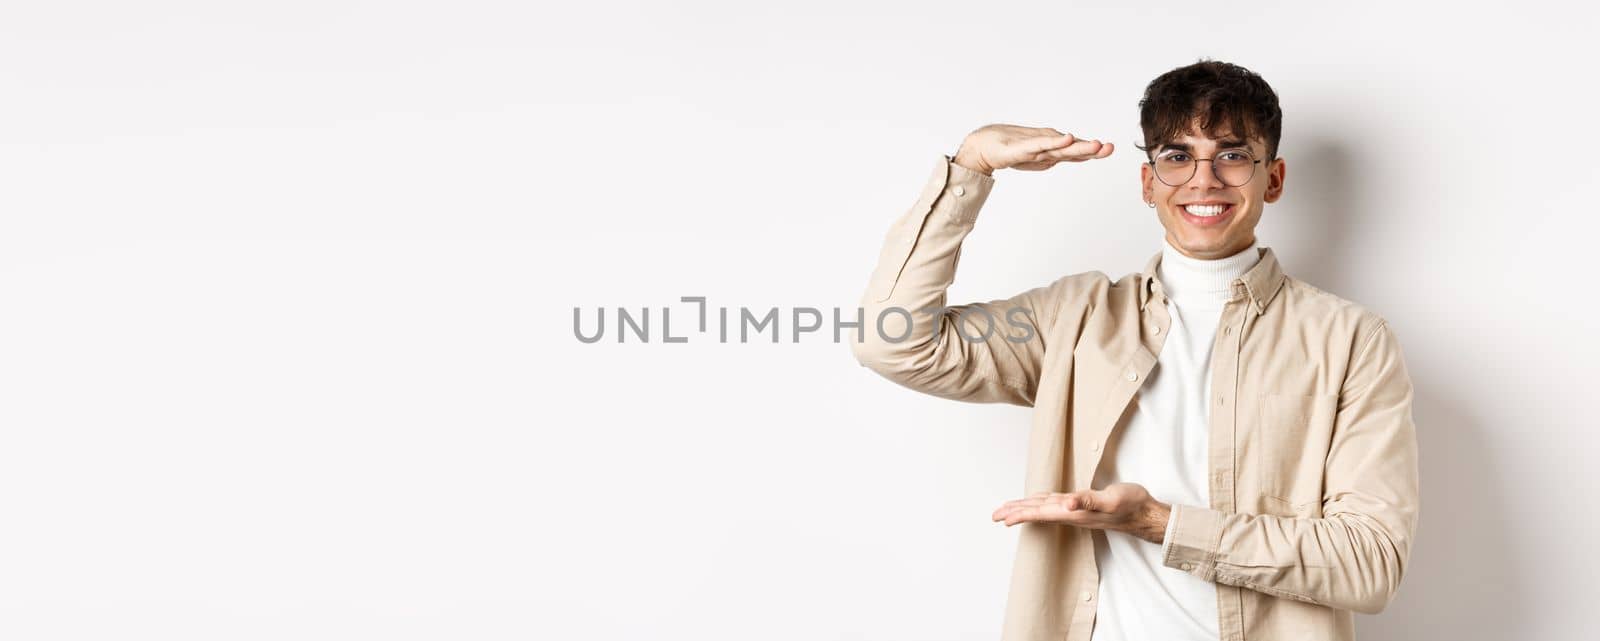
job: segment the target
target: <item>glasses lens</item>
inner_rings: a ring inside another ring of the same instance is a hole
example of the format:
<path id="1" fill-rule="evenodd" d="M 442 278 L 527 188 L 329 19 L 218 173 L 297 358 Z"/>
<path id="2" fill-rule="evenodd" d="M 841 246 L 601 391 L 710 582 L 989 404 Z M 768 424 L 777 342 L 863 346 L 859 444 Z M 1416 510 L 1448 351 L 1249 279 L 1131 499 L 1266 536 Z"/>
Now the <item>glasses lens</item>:
<path id="1" fill-rule="evenodd" d="M 1215 171 L 1219 179 L 1225 184 L 1232 187 L 1242 186 L 1250 181 L 1253 176 L 1256 163 L 1250 154 L 1241 150 L 1231 150 L 1218 153 L 1213 162 Z"/>
<path id="2" fill-rule="evenodd" d="M 1179 186 L 1189 181 L 1195 170 L 1196 163 L 1192 157 L 1183 153 L 1171 153 L 1156 157 L 1154 163 L 1157 177 L 1164 183 L 1170 186 Z"/>

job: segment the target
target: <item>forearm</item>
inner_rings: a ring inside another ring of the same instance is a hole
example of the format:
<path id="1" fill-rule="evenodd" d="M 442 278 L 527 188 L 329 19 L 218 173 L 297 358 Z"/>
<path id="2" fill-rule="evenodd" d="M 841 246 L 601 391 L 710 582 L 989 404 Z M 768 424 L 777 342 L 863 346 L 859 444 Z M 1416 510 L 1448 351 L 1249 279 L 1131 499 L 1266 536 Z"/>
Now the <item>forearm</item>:
<path id="1" fill-rule="evenodd" d="M 859 359 L 883 363 L 916 355 L 927 349 L 937 335 L 943 334 L 936 311 L 945 305 L 947 288 L 953 282 L 960 249 L 994 183 L 992 178 L 953 164 L 941 157 L 914 205 L 893 222 L 885 236 L 876 267 L 859 303 L 863 310 L 862 341 L 854 349 Z"/>
<path id="2" fill-rule="evenodd" d="M 1173 529 L 1163 551 L 1163 564 L 1218 583 L 1239 586 L 1286 598 L 1365 613 L 1380 612 L 1396 593 L 1410 549 L 1410 534 L 1404 524 L 1391 524 L 1372 516 L 1346 512 L 1323 518 L 1305 518 L 1220 512 L 1209 508 L 1181 505 L 1174 507 Z"/>
<path id="3" fill-rule="evenodd" d="M 1152 498 L 1146 502 L 1136 514 L 1126 533 L 1165 547 L 1165 541 L 1171 520 L 1172 506 Z"/>
<path id="4" fill-rule="evenodd" d="M 915 390 L 957 400 L 1030 405 L 1036 388 L 1043 351 L 1043 318 L 1051 301 L 1048 287 L 1035 288 L 1016 297 L 947 307 L 946 289 L 953 283 L 963 241 L 973 228 L 978 213 L 993 184 L 992 177 L 952 164 L 942 157 L 916 203 L 890 226 L 874 274 L 859 303 L 863 311 L 860 341 L 851 343 L 856 360 L 892 381 Z"/>
<path id="5" fill-rule="evenodd" d="M 1415 427 L 1411 414 L 1413 392 L 1399 343 L 1390 327 L 1375 319 L 1343 380 L 1329 454 L 1323 462 L 1324 486 L 1320 514 L 1302 516 L 1232 513 L 1185 505 L 1174 506 L 1174 528 L 1163 555 L 1164 564 L 1219 583 L 1241 586 L 1276 596 L 1364 613 L 1379 613 L 1395 596 L 1410 555 L 1420 513 L 1420 485 Z"/>

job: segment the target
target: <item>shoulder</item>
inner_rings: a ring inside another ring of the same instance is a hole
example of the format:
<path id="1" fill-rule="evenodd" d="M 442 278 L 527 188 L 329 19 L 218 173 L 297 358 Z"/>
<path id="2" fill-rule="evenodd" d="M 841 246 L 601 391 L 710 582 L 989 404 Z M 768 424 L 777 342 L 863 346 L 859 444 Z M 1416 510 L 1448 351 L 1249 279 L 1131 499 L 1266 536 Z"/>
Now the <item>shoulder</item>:
<path id="1" fill-rule="evenodd" d="M 1320 328 L 1331 335 L 1341 335 L 1359 345 L 1367 342 L 1380 331 L 1388 331 L 1387 320 L 1373 309 L 1361 303 L 1328 291 L 1287 274 L 1278 301 L 1283 304 L 1287 316 Z"/>

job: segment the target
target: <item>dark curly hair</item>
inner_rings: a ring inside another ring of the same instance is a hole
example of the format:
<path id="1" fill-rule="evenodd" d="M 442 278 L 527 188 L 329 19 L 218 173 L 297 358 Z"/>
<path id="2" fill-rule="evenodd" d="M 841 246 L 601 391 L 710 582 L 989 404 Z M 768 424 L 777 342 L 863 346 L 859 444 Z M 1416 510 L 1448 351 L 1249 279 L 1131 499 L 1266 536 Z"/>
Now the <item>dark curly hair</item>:
<path id="1" fill-rule="evenodd" d="M 1261 76 L 1237 65 L 1213 60 L 1202 59 L 1196 63 L 1168 71 L 1150 82 L 1139 104 L 1145 145 L 1134 145 L 1148 154 L 1161 145 L 1174 142 L 1191 130 L 1197 119 L 1200 131 L 1208 137 L 1217 138 L 1217 132 L 1233 133 L 1246 139 L 1259 138 L 1265 140 L 1268 162 L 1276 158 L 1281 132 L 1282 113 L 1275 92 Z"/>

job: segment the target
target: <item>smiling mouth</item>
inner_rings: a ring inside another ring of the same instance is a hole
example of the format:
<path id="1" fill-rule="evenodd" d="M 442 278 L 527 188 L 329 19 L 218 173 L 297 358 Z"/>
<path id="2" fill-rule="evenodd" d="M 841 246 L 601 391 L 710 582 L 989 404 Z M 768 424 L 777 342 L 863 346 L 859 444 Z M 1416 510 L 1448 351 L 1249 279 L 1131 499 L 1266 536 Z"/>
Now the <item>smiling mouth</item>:
<path id="1" fill-rule="evenodd" d="M 1178 208 L 1185 220 L 1193 224 L 1203 226 L 1216 224 L 1226 219 L 1233 213 L 1235 206 L 1231 204 L 1222 204 L 1220 205 L 1185 205 Z"/>

